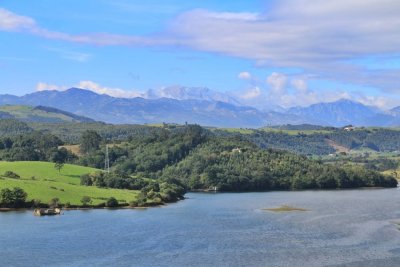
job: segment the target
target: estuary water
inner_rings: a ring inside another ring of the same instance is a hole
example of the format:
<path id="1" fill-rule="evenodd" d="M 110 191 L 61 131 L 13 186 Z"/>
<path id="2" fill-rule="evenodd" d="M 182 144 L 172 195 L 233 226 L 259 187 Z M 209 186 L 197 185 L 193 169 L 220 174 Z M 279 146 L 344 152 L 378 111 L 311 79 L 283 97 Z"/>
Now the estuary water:
<path id="1" fill-rule="evenodd" d="M 400 266 L 400 233 L 395 222 L 400 222 L 400 189 L 321 191 L 246 193 L 189 193 L 186 200 L 162 207 L 142 210 L 110 210 L 66 211 L 63 216 L 43 217 L 34 217 L 31 211 L 0 213 L 0 266 Z M 282 205 L 288 205 L 306 209 L 309 211 L 279 213 L 261 210 Z"/>

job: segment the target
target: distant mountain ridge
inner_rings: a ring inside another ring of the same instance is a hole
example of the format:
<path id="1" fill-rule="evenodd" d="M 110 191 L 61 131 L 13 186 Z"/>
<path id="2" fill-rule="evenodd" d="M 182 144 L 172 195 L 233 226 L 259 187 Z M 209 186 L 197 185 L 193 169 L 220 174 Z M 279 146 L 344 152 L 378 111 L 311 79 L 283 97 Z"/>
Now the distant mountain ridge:
<path id="1" fill-rule="evenodd" d="M 14 119 L 25 122 L 32 122 L 53 123 L 76 122 L 94 122 L 94 120 L 86 117 L 77 115 L 72 113 L 60 110 L 56 108 L 51 107 L 39 106 L 34 107 L 23 105 L 5 105 L 0 107 L 0 119 Z"/>
<path id="2" fill-rule="evenodd" d="M 152 99 L 165 98 L 170 98 L 178 100 L 197 100 L 216 101 L 223 102 L 231 104 L 240 106 L 241 104 L 234 98 L 228 94 L 214 91 L 206 87 L 187 87 L 181 86 L 175 85 L 177 86 L 171 86 L 163 88 L 159 90 L 149 90 L 144 94 L 144 98 Z"/>
<path id="3" fill-rule="evenodd" d="M 208 90 L 201 88 L 192 92 L 188 89 L 178 87 L 174 89 L 169 89 L 164 92 L 167 97 L 155 98 L 118 98 L 107 95 L 101 95 L 88 90 L 73 88 L 63 91 L 42 91 L 29 94 L 20 97 L 9 95 L 0 95 L 0 105 L 22 105 L 51 107 L 68 112 L 72 118 L 71 113 L 80 116 L 93 118 L 95 120 L 116 124 L 131 123 L 141 124 L 150 123 L 195 123 L 206 126 L 229 127 L 241 127 L 256 128 L 270 125 L 299 124 L 313 124 L 338 127 L 350 124 L 357 126 L 400 126 L 400 107 L 393 109 L 389 112 L 385 112 L 373 107 L 366 106 L 360 103 L 347 100 L 341 100 L 329 103 L 320 103 L 305 107 L 297 107 L 278 112 L 272 111 L 261 111 L 253 107 L 243 106 L 233 100 L 219 101 L 214 93 L 207 94 Z M 221 94 L 221 100 L 228 96 Z M 0 117 L 8 115 L 0 113 Z M 178 97 L 182 99 L 173 99 Z"/>
<path id="4" fill-rule="evenodd" d="M 383 116 L 387 116 L 386 120 L 391 120 L 390 115 L 386 115 L 382 113 L 377 113 L 375 108 L 369 107 L 357 102 L 345 99 L 342 99 L 335 102 L 327 103 L 320 103 L 311 105 L 308 107 L 297 107 L 289 109 L 288 113 L 299 116 L 314 124 L 321 125 L 330 125 L 327 123 L 332 123 L 334 126 L 350 124 L 368 126 L 381 126 L 379 125 L 371 125 L 371 120 L 374 121 L 374 118 L 378 115 Z"/>

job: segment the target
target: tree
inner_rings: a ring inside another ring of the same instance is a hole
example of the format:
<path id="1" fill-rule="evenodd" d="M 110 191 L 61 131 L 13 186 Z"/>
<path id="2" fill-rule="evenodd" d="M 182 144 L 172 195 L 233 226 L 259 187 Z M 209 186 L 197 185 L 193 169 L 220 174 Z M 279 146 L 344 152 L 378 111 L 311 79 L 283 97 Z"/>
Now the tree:
<path id="1" fill-rule="evenodd" d="M 56 198 L 51 199 L 50 203 L 49 201 L 49 206 L 52 208 L 58 207 L 60 205 L 60 201 L 59 198 L 56 197 Z"/>
<path id="2" fill-rule="evenodd" d="M 24 206 L 26 201 L 27 195 L 27 193 L 22 189 L 18 187 L 16 187 L 12 189 L 13 190 L 6 188 L 1 190 L 0 193 L 0 202 L 3 206 L 15 208 L 19 208 Z"/>
<path id="3" fill-rule="evenodd" d="M 118 200 L 113 197 L 110 197 L 106 202 L 106 207 L 117 207 L 118 205 Z"/>
<path id="4" fill-rule="evenodd" d="M 90 197 L 88 196 L 83 196 L 81 200 L 81 202 L 83 206 L 87 206 L 87 205 L 92 203 L 92 201 Z"/>
<path id="5" fill-rule="evenodd" d="M 60 174 L 62 168 L 64 167 L 64 163 L 60 162 L 56 162 L 54 166 L 55 168 L 56 169 L 57 169 Z"/>
<path id="6" fill-rule="evenodd" d="M 51 156 L 51 161 L 56 163 L 58 162 L 65 163 L 67 160 L 69 156 L 69 153 L 67 149 L 63 147 L 61 148 L 56 150 Z"/>
<path id="7" fill-rule="evenodd" d="M 22 189 L 18 187 L 16 187 L 13 189 L 14 201 L 14 206 L 16 207 L 20 207 L 24 206 L 27 197 L 27 193 Z"/>
<path id="8" fill-rule="evenodd" d="M 10 207 L 13 203 L 13 195 L 12 190 L 8 188 L 5 188 L 0 191 L 0 202 L 3 206 Z"/>
<path id="9" fill-rule="evenodd" d="M 95 131 L 91 130 L 87 130 L 82 134 L 80 144 L 80 151 L 85 154 L 98 150 L 101 142 L 102 140 L 101 136 Z"/>

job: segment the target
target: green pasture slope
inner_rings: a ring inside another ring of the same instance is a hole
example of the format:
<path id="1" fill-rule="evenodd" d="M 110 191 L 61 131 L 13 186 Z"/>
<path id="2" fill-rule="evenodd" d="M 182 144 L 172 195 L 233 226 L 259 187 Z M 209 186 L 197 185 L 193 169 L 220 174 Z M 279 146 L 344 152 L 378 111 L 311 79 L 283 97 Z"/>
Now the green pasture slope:
<path id="1" fill-rule="evenodd" d="M 93 186 L 80 186 L 80 177 L 82 174 L 91 173 L 98 171 L 97 169 L 79 166 L 75 165 L 65 164 L 60 173 L 54 167 L 54 163 L 44 162 L 23 161 L 13 162 L 8 162 L 0 161 L 0 189 L 7 188 L 19 187 L 26 191 L 28 195 L 28 200 L 39 199 L 43 203 L 48 203 L 51 199 L 56 197 L 60 199 L 61 203 L 69 202 L 73 205 L 82 205 L 81 200 L 83 196 L 87 196 L 91 197 L 94 205 L 104 202 L 108 197 L 115 197 L 121 203 L 126 202 L 128 203 L 136 198 L 138 191 L 117 189 L 98 188 Z M 22 178 L 18 179 L 7 178 L 2 175 L 7 171 L 12 171 L 18 174 Z"/>

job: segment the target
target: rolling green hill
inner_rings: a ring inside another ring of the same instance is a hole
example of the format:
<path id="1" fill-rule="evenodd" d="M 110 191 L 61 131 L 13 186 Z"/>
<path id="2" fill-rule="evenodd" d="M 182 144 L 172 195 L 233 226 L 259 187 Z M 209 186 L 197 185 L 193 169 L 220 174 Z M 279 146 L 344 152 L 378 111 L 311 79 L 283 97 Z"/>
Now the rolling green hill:
<path id="1" fill-rule="evenodd" d="M 0 189 L 7 188 L 19 187 L 26 191 L 28 195 L 27 201 L 40 199 L 42 203 L 48 203 L 51 199 L 56 197 L 60 199 L 61 203 L 65 203 L 69 202 L 73 205 L 81 205 L 80 199 L 84 196 L 90 196 L 94 206 L 103 202 L 108 198 L 115 197 L 121 203 L 127 202 L 128 203 L 136 198 L 138 191 L 117 189 L 98 188 L 93 186 L 80 186 L 80 175 L 95 172 L 99 169 L 90 168 L 74 165 L 66 164 L 60 173 L 54 168 L 54 163 L 42 162 L 28 162 L 24 161 L 12 162 L 0 162 L 0 163 Z M 7 178 L 2 175 L 7 171 L 12 171 L 18 174 L 22 178 L 18 179 Z"/>
<path id="2" fill-rule="evenodd" d="M 7 119 L 14 119 L 26 122 L 33 122 L 52 123 L 75 122 L 94 122 L 94 120 L 81 116 L 76 115 L 72 113 L 53 108 L 41 106 L 33 107 L 29 106 L 17 105 L 5 105 L 0 107 L 0 118 Z"/>

